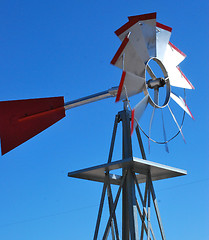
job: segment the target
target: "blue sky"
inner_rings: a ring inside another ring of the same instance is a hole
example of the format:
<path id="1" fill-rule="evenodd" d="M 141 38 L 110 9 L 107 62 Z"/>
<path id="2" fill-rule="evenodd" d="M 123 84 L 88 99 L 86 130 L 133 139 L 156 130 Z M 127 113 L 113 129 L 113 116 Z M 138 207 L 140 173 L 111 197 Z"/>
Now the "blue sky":
<path id="1" fill-rule="evenodd" d="M 119 84 L 121 71 L 109 64 L 120 43 L 113 32 L 127 21 L 127 16 L 156 12 L 158 21 L 173 28 L 171 42 L 188 55 L 181 65 L 182 70 L 193 84 L 196 90 L 187 90 L 187 102 L 195 118 L 195 122 L 186 115 L 183 131 L 187 144 L 184 143 L 180 135 L 168 145 L 171 153 L 167 154 L 162 146 L 151 144 L 151 153 L 148 154 L 147 139 L 143 137 L 148 160 L 187 170 L 188 176 L 156 182 L 155 188 L 167 239 L 208 239 L 209 189 L 208 112 L 208 63 L 207 59 L 208 51 L 208 1 L 134 1 L 56 1 L 2 0 L 0 10 L 1 21 L 0 28 L 0 42 L 1 48 L 0 63 L 1 101 L 41 97 L 64 96 L 67 101 L 108 89 Z M 67 113 L 67 117 L 29 141 L 0 158 L 0 240 L 42 240 L 92 239 L 102 187 L 100 183 L 68 178 L 67 172 L 104 163 L 107 159 L 115 114 L 123 108 L 121 103 L 114 103 L 114 99 L 109 99 L 73 109 Z M 114 161 L 121 158 L 120 132 L 117 137 Z M 134 155 L 140 157 L 139 151 L 135 137 L 133 135 Z M 177 107 L 177 116 L 182 116 L 182 111 Z"/>

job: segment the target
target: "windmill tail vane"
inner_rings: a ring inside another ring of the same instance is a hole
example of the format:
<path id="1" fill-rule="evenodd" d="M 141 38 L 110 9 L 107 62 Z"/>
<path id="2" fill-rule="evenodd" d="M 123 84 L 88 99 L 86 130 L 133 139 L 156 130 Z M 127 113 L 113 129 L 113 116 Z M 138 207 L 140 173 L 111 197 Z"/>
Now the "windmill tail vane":
<path id="1" fill-rule="evenodd" d="M 149 104 L 153 107 L 153 113 L 150 122 L 149 134 L 147 136 L 150 142 L 151 136 L 151 127 L 155 112 L 160 109 L 162 113 L 164 144 L 167 144 L 163 114 L 163 109 L 168 107 L 175 123 L 183 136 L 182 132 L 169 105 L 170 98 L 177 103 L 189 116 L 193 118 L 192 114 L 183 98 L 173 92 L 172 87 L 188 89 L 194 89 L 194 87 L 181 70 L 179 64 L 185 59 L 186 55 L 170 42 L 172 28 L 160 23 L 156 21 L 156 13 L 150 13 L 141 15 L 128 17 L 128 22 L 114 32 L 122 42 L 111 61 L 111 64 L 122 69 L 122 74 L 119 86 L 111 88 L 105 91 L 65 103 L 63 97 L 57 97 L 7 101 L 0 102 L 0 133 L 2 154 L 6 153 L 33 137 L 58 121 L 65 117 L 65 111 L 69 109 L 110 97 L 116 97 L 116 102 L 123 100 L 129 100 L 129 97 L 139 94 L 144 93 L 144 98 L 132 109 L 132 116 L 131 131 L 133 131 L 139 123 L 140 118 Z M 159 89 L 165 89 L 166 93 L 162 105 L 159 100 L 160 96 Z M 159 76 L 152 67 L 153 61 L 163 73 Z M 154 99 L 149 93 L 154 90 Z"/>
<path id="2" fill-rule="evenodd" d="M 113 87 L 113 88 L 92 95 L 64 103 L 64 97 L 60 97 L 42 98 L 21 100 L 7 101 L 0 101 L 0 127 L 1 147 L 2 155 L 10 151 L 28 140 L 46 129 L 60 120 L 65 117 L 65 111 L 69 109 L 77 107 L 82 105 L 100 100 L 107 98 L 116 96 L 118 87 Z"/>

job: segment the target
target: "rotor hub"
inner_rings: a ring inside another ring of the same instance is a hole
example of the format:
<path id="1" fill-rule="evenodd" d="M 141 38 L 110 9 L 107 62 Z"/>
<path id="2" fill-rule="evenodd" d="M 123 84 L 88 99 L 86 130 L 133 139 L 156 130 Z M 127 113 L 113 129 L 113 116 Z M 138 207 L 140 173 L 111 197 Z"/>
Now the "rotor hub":
<path id="1" fill-rule="evenodd" d="M 153 57 L 154 58 L 150 58 L 146 64 L 145 70 L 146 74 L 146 78 L 145 79 L 146 83 L 146 87 L 144 91 L 145 95 L 149 94 L 149 102 L 153 107 L 158 108 L 162 108 L 166 107 L 169 102 L 171 89 L 170 91 L 170 83 L 169 79 L 168 74 L 165 67 L 161 61 L 157 58 Z M 163 104 L 159 104 L 159 100 L 161 97 L 159 91 L 160 88 L 164 88 L 165 86 L 165 93 L 162 99 Z M 154 90 L 154 92 L 153 97 L 150 90 Z"/>

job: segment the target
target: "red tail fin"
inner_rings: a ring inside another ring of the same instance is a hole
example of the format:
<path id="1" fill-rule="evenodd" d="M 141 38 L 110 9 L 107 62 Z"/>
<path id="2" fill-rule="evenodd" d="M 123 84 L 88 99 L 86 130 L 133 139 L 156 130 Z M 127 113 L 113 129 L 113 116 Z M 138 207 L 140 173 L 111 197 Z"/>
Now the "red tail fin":
<path id="1" fill-rule="evenodd" d="M 32 99 L 24 100 L 6 101 L 0 102 L 0 131 L 1 145 L 2 155 L 8 152 L 36 135 L 55 123 L 64 117 L 65 117 L 64 98 L 62 97 L 53 97 L 51 98 Z"/>

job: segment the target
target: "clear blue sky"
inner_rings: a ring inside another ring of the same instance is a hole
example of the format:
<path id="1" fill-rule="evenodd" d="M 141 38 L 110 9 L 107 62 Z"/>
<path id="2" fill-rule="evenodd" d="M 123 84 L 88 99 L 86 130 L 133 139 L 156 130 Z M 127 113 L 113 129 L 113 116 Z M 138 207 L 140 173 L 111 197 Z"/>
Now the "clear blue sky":
<path id="1" fill-rule="evenodd" d="M 187 101 L 194 116 L 195 122 L 187 116 L 183 130 L 187 143 L 185 145 L 180 135 L 169 144 L 170 154 L 166 154 L 163 147 L 152 144 L 150 155 L 147 150 L 147 139 L 143 138 L 149 160 L 188 170 L 188 176 L 156 182 L 155 187 L 166 235 L 168 240 L 185 239 L 193 240 L 200 239 L 209 240 L 208 224 L 209 220 L 209 193 L 208 108 L 208 53 L 208 16 L 209 6 L 208 1 L 179 1 L 135 1 L 97 1 L 93 0 L 87 1 L 50 1 L 2 0 L 0 6 L 0 78 L 1 88 L 0 101 L 41 97 L 64 96 L 66 101 L 104 90 L 119 84 L 121 71 L 109 64 L 120 43 L 113 32 L 127 21 L 127 16 L 153 12 L 157 11 L 157 20 L 173 28 L 171 41 L 188 56 L 181 65 L 183 71 L 195 87 L 195 90 L 187 90 Z M 0 239 L 5 240 L 79 240 L 92 239 L 96 219 L 102 184 L 88 181 L 68 178 L 67 172 L 104 163 L 107 159 L 115 114 L 123 108 L 121 103 L 115 104 L 113 98 L 68 111 L 67 117 L 26 143 L 0 158 Z M 121 158 L 120 138 L 116 143 L 115 161 Z M 135 137 L 132 137 L 136 156 L 140 157 Z"/>

